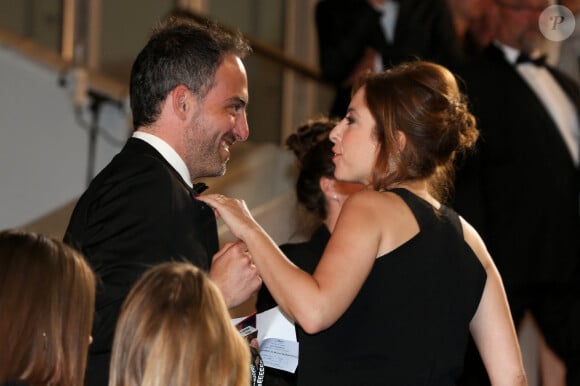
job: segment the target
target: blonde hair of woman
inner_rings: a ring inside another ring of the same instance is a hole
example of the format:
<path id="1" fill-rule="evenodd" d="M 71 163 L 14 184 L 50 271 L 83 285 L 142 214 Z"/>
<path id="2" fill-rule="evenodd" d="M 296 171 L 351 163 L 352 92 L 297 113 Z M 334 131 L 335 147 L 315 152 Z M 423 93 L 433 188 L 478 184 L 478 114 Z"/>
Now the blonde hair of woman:
<path id="1" fill-rule="evenodd" d="M 157 265 L 147 271 L 133 287 L 123 305 L 117 325 L 113 346 L 109 386 L 247 386 L 250 382 L 250 347 L 233 325 L 220 291 L 204 272 L 187 262 L 169 262 Z"/>

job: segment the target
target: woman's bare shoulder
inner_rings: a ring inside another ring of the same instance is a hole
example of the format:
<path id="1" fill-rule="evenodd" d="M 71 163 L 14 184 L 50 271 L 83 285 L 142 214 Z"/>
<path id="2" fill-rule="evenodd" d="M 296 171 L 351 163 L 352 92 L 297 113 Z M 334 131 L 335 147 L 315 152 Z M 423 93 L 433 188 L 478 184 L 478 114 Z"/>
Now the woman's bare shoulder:
<path id="1" fill-rule="evenodd" d="M 380 192 L 372 190 L 364 190 L 355 193 L 350 196 L 342 207 L 341 215 L 350 219 L 356 217 L 357 221 L 350 220 L 350 224 L 358 221 L 361 228 L 374 227 L 383 234 L 398 233 L 400 227 L 405 227 L 407 223 L 414 224 L 414 218 L 410 210 L 401 197 L 394 193 L 390 192 Z"/>
<path id="2" fill-rule="evenodd" d="M 475 228 L 468 222 L 460 216 L 461 223 L 464 235 L 465 242 L 469 245 L 484 267 L 487 269 L 491 263 L 491 257 L 484 242 L 479 234 Z"/>

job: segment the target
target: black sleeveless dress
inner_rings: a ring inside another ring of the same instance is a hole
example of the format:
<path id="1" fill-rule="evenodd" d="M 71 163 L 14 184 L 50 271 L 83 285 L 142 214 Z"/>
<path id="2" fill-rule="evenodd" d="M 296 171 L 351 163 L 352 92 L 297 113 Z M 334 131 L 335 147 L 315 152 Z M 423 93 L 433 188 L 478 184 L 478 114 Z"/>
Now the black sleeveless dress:
<path id="1" fill-rule="evenodd" d="M 317 334 L 307 334 L 298 327 L 299 348 L 298 385 L 366 386 L 379 385 L 453 385 L 461 372 L 469 333 L 469 325 L 481 298 L 486 279 L 485 270 L 469 246 L 465 243 L 458 214 L 443 205 L 438 211 L 428 203 L 405 189 L 391 190 L 401 197 L 411 209 L 420 227 L 419 233 L 394 251 L 377 258 L 369 276 L 352 304 L 333 326 Z"/>

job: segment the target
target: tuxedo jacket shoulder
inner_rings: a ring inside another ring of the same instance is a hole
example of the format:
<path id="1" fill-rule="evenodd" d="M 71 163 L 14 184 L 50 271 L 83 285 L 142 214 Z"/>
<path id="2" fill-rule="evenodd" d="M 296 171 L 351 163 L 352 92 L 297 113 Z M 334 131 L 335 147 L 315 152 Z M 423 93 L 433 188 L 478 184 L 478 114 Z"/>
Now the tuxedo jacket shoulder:
<path id="1" fill-rule="evenodd" d="M 98 273 L 103 269 L 115 279 L 123 280 L 106 268 L 112 265 L 117 270 L 141 271 L 149 265 L 171 259 L 187 259 L 203 269 L 208 270 L 212 255 L 217 251 L 217 232 L 212 211 L 204 204 L 194 198 L 191 191 L 179 175 L 156 150 L 142 140 L 132 138 L 115 158 L 93 181 L 77 203 L 66 233 L 66 241 L 82 250 Z"/>
<path id="2" fill-rule="evenodd" d="M 154 148 L 142 140 L 131 138 L 120 152 L 94 179 L 75 207 L 65 234 L 65 242 L 82 251 L 100 279 L 101 284 L 97 292 L 94 337 L 91 351 L 110 350 L 118 309 L 133 284 L 146 269 L 157 263 L 173 260 L 187 260 L 204 270 L 209 269 L 212 256 L 218 251 L 218 241 L 215 217 L 211 208 L 194 198 L 192 192 L 179 175 Z"/>
<path id="3" fill-rule="evenodd" d="M 519 74 L 514 66 L 508 62 L 499 48 L 491 45 L 484 54 L 457 70 L 468 97 L 471 109 L 476 117 L 480 135 L 477 151 L 461 167 L 457 175 L 454 208 L 468 220 L 481 233 L 504 276 L 515 281 L 521 281 L 531 278 L 541 281 L 566 280 L 578 265 L 580 222 L 578 212 L 578 200 L 579 194 L 578 171 L 553 119 L 538 97 Z M 552 69 L 558 81 L 578 110 L 578 96 L 565 77 Z"/>
<path id="4" fill-rule="evenodd" d="M 564 166 L 570 177 L 577 169 L 552 117 L 537 95 L 518 72 L 515 67 L 506 60 L 502 52 L 495 45 L 490 45 L 481 56 L 458 69 L 458 75 L 467 95 L 471 110 L 475 114 L 481 136 L 479 143 L 488 164 L 495 165 L 504 165 L 513 162 L 521 162 L 544 163 L 548 159 L 553 163 Z M 580 104 L 579 91 L 573 81 L 553 68 L 548 68 L 575 107 L 578 114 Z M 535 176 L 525 174 L 521 177 L 535 178 Z"/>

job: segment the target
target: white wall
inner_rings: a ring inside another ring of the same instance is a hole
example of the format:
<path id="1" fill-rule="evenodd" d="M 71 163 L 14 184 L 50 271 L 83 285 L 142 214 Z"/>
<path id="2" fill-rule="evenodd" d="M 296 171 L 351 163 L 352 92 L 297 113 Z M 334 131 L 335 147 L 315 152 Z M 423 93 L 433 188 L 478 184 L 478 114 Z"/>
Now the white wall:
<path id="1" fill-rule="evenodd" d="M 36 63 L 7 48 L 0 46 L 0 229 L 20 227 L 77 198 L 85 188 L 88 140 L 87 131 L 76 122 L 71 101 L 73 77 L 67 75 L 68 85 L 60 86 L 58 72 Z M 102 123 L 115 137 L 124 139 L 127 135 L 127 114 L 117 107 L 105 106 L 102 113 Z M 100 170 L 121 147 L 108 144 L 102 137 L 97 141 L 96 170 Z M 85 113 L 85 120 L 90 116 Z"/>

